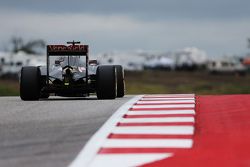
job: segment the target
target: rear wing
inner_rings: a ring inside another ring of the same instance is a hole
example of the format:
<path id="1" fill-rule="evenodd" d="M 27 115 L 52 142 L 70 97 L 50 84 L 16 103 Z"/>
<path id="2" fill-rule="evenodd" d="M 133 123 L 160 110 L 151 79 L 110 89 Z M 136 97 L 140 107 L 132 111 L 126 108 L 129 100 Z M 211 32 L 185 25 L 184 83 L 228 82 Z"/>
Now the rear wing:
<path id="1" fill-rule="evenodd" d="M 78 45 L 72 44 L 74 45 L 47 45 L 47 55 L 50 56 L 65 55 L 69 56 L 78 55 L 86 55 L 87 57 L 88 53 L 88 45 Z"/>

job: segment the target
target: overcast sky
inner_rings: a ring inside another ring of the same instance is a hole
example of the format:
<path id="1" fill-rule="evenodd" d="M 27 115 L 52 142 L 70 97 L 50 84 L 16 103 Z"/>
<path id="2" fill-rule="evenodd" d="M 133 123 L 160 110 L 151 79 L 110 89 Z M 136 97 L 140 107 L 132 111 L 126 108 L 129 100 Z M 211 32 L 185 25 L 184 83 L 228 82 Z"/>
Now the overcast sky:
<path id="1" fill-rule="evenodd" d="M 220 56 L 226 54 L 243 54 L 247 52 L 247 38 L 250 37 L 250 0 L 88 0 L 6 0 L 8 1 L 0 0 L 0 44 L 5 45 L 12 36 L 20 36 L 27 40 L 32 39 L 41 38 L 47 41 L 47 43 L 63 43 L 70 40 L 81 40 L 90 45 L 92 53 L 104 52 L 114 50 L 129 51 L 141 49 L 152 51 L 173 51 L 187 47 L 196 47 L 206 51 L 211 56 Z"/>

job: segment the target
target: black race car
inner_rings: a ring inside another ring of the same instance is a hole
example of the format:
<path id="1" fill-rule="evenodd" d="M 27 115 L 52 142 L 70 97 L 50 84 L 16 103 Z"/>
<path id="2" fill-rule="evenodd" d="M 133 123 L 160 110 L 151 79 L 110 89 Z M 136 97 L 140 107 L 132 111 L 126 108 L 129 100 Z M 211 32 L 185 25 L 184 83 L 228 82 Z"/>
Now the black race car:
<path id="1" fill-rule="evenodd" d="M 117 97 L 123 97 L 125 93 L 124 72 L 122 65 L 98 65 L 96 60 L 89 60 L 88 51 L 88 45 L 81 45 L 80 42 L 76 42 L 67 42 L 68 45 L 47 45 L 47 66 L 26 66 L 21 69 L 20 84 L 20 96 L 22 100 L 37 100 L 41 98 L 48 98 L 52 94 L 57 96 L 72 97 L 84 97 L 88 96 L 93 93 L 96 93 L 98 99 L 114 99 Z"/>

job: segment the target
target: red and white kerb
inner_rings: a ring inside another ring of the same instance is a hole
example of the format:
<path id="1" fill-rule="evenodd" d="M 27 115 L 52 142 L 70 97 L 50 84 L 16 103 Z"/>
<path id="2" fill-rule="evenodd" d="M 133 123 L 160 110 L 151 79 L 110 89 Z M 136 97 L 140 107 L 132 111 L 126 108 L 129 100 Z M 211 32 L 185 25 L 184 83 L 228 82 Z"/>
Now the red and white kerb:
<path id="1" fill-rule="evenodd" d="M 115 167 L 139 166 L 170 157 L 175 155 L 178 151 L 192 148 L 194 131 L 195 115 L 195 94 L 163 94 L 161 95 L 147 95 L 137 96 L 122 106 L 104 125 L 90 140 L 82 151 L 71 165 L 70 167 L 90 166 L 91 167 L 104 167 L 102 166 Z"/>

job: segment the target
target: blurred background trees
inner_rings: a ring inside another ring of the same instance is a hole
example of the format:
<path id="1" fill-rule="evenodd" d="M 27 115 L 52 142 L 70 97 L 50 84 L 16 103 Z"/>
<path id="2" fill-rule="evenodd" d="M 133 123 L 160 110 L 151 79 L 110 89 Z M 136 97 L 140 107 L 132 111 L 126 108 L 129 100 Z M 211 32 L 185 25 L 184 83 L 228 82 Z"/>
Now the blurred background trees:
<path id="1" fill-rule="evenodd" d="M 19 53 L 17 52 L 22 51 L 28 54 L 41 54 L 43 51 L 46 45 L 46 42 L 44 40 L 40 39 L 36 39 L 32 40 L 24 41 L 24 39 L 20 37 L 15 37 L 15 36 L 11 38 L 10 42 L 10 46 L 8 50 L 13 53 Z"/>

